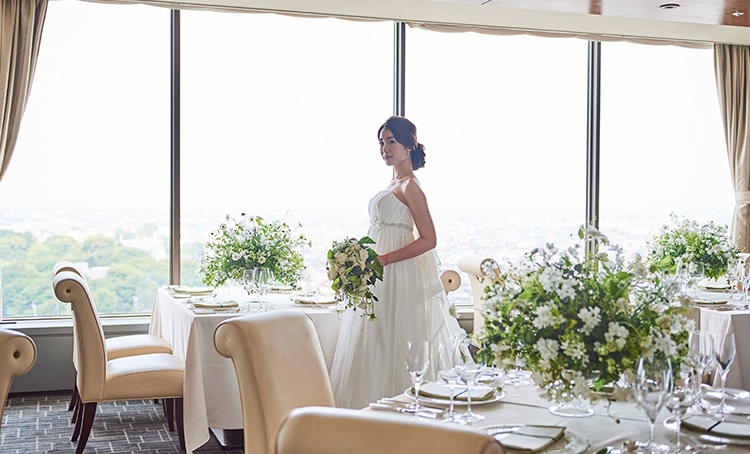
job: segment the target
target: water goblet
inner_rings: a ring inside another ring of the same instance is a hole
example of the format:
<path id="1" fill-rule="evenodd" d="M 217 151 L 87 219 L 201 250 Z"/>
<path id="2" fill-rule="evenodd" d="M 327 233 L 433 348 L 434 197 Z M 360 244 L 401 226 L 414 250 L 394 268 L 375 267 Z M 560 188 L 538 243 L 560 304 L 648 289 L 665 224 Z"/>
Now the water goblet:
<path id="1" fill-rule="evenodd" d="M 673 416 L 674 426 L 676 430 L 676 445 L 674 453 L 678 454 L 683 452 L 695 452 L 691 446 L 687 446 L 684 451 L 682 450 L 681 429 L 682 419 L 687 413 L 697 402 L 700 398 L 701 390 L 699 381 L 693 370 L 689 370 L 682 374 L 679 380 L 672 380 L 670 392 L 666 402 L 666 407 L 672 412 Z M 664 425 L 667 426 L 666 420 Z"/>
<path id="2" fill-rule="evenodd" d="M 688 343 L 688 351 L 685 360 L 686 364 L 693 368 L 698 375 L 699 382 L 708 368 L 709 370 L 713 360 L 713 337 L 710 332 L 697 330 L 690 333 Z"/>
<path id="3" fill-rule="evenodd" d="M 472 404 L 471 395 L 472 387 L 476 385 L 481 374 L 482 374 L 484 367 L 479 364 L 465 364 L 462 368 L 462 372 L 460 378 L 466 385 L 467 401 L 467 411 L 461 415 L 461 419 L 468 424 L 472 424 L 473 422 L 485 420 L 485 416 L 472 412 Z"/>
<path id="4" fill-rule="evenodd" d="M 645 412 L 649 422 L 649 438 L 647 443 L 640 445 L 649 453 L 665 453 L 668 449 L 667 445 L 657 444 L 654 440 L 654 425 L 657 415 L 666 402 L 669 393 L 671 376 L 672 372 L 669 360 L 663 361 L 655 360 L 650 362 L 642 357 L 639 361 L 633 389 L 634 394 L 637 402 Z"/>
<path id="5" fill-rule="evenodd" d="M 698 291 L 698 285 L 705 277 L 705 268 L 703 264 L 697 262 L 693 262 L 688 265 L 687 276 L 686 281 L 687 293 L 690 295 L 695 295 Z"/>
<path id="6" fill-rule="evenodd" d="M 461 374 L 454 367 L 458 361 L 457 352 L 457 345 L 455 335 L 451 340 L 445 341 L 440 344 L 438 356 L 438 374 L 440 378 L 448 384 L 450 395 L 450 404 L 448 416 L 443 419 L 446 422 L 465 424 L 465 421 L 457 417 L 454 410 L 454 406 L 455 388 L 459 381 Z"/>
<path id="7" fill-rule="evenodd" d="M 257 272 L 257 268 L 251 269 L 244 269 L 242 277 L 242 282 L 243 286 L 248 294 L 248 302 L 251 298 L 251 294 L 254 289 L 256 280 Z M 249 302 L 245 306 L 246 312 L 249 308 Z"/>
<path id="8" fill-rule="evenodd" d="M 273 284 L 274 276 L 272 271 L 268 268 L 260 268 L 257 275 L 256 280 L 258 284 L 260 290 L 261 296 L 261 312 L 265 312 L 267 309 L 267 304 L 268 294 L 272 288 Z"/>
<path id="9" fill-rule="evenodd" d="M 416 341 L 407 341 L 406 367 L 414 386 L 415 401 L 414 406 L 415 419 L 419 417 L 420 406 L 419 401 L 419 389 L 430 363 L 429 342 L 425 340 L 418 340 Z"/>
<path id="10" fill-rule="evenodd" d="M 714 357 L 721 380 L 721 401 L 718 410 L 719 414 L 724 415 L 727 413 L 726 402 L 726 379 L 735 357 L 736 352 L 735 337 L 733 333 L 725 334 L 714 334 Z"/>
<path id="11" fill-rule="evenodd" d="M 734 259 L 729 262 L 727 270 L 727 280 L 729 285 L 730 291 L 729 299 L 735 299 L 735 295 L 744 273 L 744 262 L 738 259 Z M 742 299 L 742 295 L 740 293 L 740 299 Z"/>

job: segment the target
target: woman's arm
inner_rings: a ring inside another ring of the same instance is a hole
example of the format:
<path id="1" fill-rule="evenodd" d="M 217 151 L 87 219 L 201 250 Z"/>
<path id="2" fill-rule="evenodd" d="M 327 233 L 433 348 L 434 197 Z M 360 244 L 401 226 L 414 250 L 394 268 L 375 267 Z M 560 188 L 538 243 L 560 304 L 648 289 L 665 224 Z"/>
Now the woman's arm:
<path id="1" fill-rule="evenodd" d="M 393 263 L 409 259 L 420 255 L 436 247 L 436 234 L 434 226 L 429 210 L 424 192 L 414 180 L 410 180 L 404 185 L 403 192 L 405 203 L 409 208 L 416 227 L 419 234 L 419 238 L 405 246 L 401 248 L 379 256 L 378 259 L 383 266 Z"/>

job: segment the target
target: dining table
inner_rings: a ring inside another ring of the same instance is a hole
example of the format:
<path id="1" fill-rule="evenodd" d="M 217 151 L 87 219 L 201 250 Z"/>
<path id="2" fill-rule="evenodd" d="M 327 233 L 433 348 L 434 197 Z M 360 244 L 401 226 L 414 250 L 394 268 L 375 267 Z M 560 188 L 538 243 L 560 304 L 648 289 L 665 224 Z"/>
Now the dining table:
<path id="1" fill-rule="evenodd" d="M 612 401 L 602 398 L 590 404 L 594 411 L 593 416 L 583 417 L 558 416 L 549 411 L 554 403 L 544 396 L 542 388 L 531 384 L 523 386 L 502 386 L 502 393 L 487 401 L 473 404 L 473 412 L 481 415 L 486 419 L 458 427 L 495 434 L 502 444 L 505 433 L 521 428 L 548 426 L 564 428 L 563 436 L 549 447 L 533 452 L 553 454 L 632 454 L 643 451 L 636 446 L 638 442 L 642 443 L 649 440 L 649 423 L 645 413 L 632 399 Z M 388 405 L 373 404 L 362 411 L 384 418 L 399 419 L 418 419 L 427 424 L 454 424 L 445 422 L 444 414 L 437 419 L 429 412 L 424 412 L 417 418 L 414 413 L 390 411 L 400 406 L 389 402 L 413 404 L 413 392 L 407 389 L 404 393 L 384 400 Z M 700 448 L 704 454 L 717 453 L 750 453 L 750 438 L 738 445 L 706 442 L 696 434 L 683 430 L 681 434 L 682 442 Z M 663 424 L 671 415 L 665 406 L 657 415 L 654 427 L 654 442 L 672 447 L 669 452 L 674 452 L 676 432 Z M 442 400 L 423 398 L 421 402 L 432 409 L 445 409 L 448 405 Z M 455 407 L 456 413 L 463 413 L 467 409 L 465 401 Z M 747 427 L 750 431 L 750 419 L 746 419 Z M 745 405 L 750 409 L 750 398 Z M 508 451 L 512 453 L 523 451 Z"/>
<path id="2" fill-rule="evenodd" d="M 715 336 L 734 333 L 735 337 L 736 352 L 734 361 L 727 375 L 726 387 L 750 390 L 750 300 L 745 300 L 739 292 L 733 293 L 721 290 L 704 290 L 696 293 L 695 298 L 697 306 L 698 318 L 696 328 L 710 333 Z M 714 373 L 710 378 L 714 386 L 720 386 L 720 377 L 718 373 Z"/>
<path id="3" fill-rule="evenodd" d="M 174 354 L 185 361 L 184 390 L 184 420 L 186 453 L 190 454 L 210 440 L 209 430 L 213 431 L 220 440 L 227 433 L 241 433 L 243 422 L 237 377 L 231 359 L 219 355 L 214 346 L 213 339 L 215 328 L 223 321 L 233 317 L 260 313 L 258 298 L 250 298 L 243 288 L 221 288 L 210 294 L 189 292 L 177 287 L 158 288 L 153 308 L 149 333 L 163 338 L 171 344 Z M 327 304 L 331 299 L 324 297 L 295 298 L 291 292 L 282 291 L 268 295 L 267 311 L 295 309 L 306 313 L 314 324 L 318 333 L 326 363 L 330 371 L 340 328 L 340 317 L 332 304 Z M 233 436 L 241 444 L 242 436 Z M 300 305 L 300 300 L 309 303 Z"/>

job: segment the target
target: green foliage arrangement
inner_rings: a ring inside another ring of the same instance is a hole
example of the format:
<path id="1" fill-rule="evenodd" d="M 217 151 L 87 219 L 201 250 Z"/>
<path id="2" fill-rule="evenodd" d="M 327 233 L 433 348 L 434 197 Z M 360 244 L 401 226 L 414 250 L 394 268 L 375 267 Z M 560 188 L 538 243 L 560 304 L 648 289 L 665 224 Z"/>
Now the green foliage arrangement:
<path id="1" fill-rule="evenodd" d="M 477 338 L 480 345 L 479 355 L 488 362 L 503 368 L 512 367 L 520 357 L 539 386 L 543 387 L 550 398 L 562 403 L 577 397 L 593 398 L 604 385 L 614 384 L 617 389 L 631 377 L 641 357 L 651 360 L 669 358 L 677 368 L 687 351 L 687 339 L 695 324 L 685 316 L 691 304 L 690 300 L 679 293 L 679 287 L 673 279 L 664 279 L 648 270 L 638 258 L 627 264 L 619 247 L 609 245 L 608 239 L 596 230 L 580 228 L 579 236 L 583 241 L 596 240 L 599 245 L 599 253 L 584 253 L 581 243 L 560 252 L 552 243 L 531 251 L 522 263 L 504 272 L 499 270 L 497 280 L 486 291 L 484 307 L 485 323 Z"/>
<path id="2" fill-rule="evenodd" d="M 301 234 L 296 235 L 287 224 L 278 220 L 268 221 L 258 216 L 248 216 L 243 212 L 237 220 L 226 214 L 226 222 L 221 224 L 217 230 L 210 233 L 211 237 L 205 246 L 201 258 L 201 267 L 200 271 L 203 275 L 203 282 L 208 285 L 217 286 L 224 284 L 228 279 L 241 280 L 243 270 L 258 267 L 270 268 L 277 282 L 290 285 L 296 283 L 304 269 L 304 264 L 300 249 L 305 246 L 310 247 L 310 242 Z"/>
<path id="3" fill-rule="evenodd" d="M 373 305 L 377 298 L 372 292 L 372 286 L 379 280 L 383 279 L 383 268 L 377 257 L 377 253 L 368 245 L 376 243 L 370 238 L 364 237 L 360 239 L 348 238 L 341 241 L 334 241 L 327 255 L 327 265 L 328 277 L 332 282 L 332 288 L 336 294 L 338 299 L 344 301 L 346 309 L 363 310 L 362 316 L 368 316 L 372 321 L 376 318 Z"/>
<path id="4" fill-rule="evenodd" d="M 703 264 L 706 277 L 711 278 L 716 278 L 726 274 L 728 266 L 737 256 L 738 252 L 736 247 L 729 239 L 726 226 L 720 226 L 711 222 L 701 225 L 696 220 L 680 219 L 675 215 L 671 214 L 671 223 L 662 226 L 659 233 L 649 242 L 649 251 L 647 262 L 669 273 L 675 274 L 679 262 L 684 264 L 697 263 Z"/>

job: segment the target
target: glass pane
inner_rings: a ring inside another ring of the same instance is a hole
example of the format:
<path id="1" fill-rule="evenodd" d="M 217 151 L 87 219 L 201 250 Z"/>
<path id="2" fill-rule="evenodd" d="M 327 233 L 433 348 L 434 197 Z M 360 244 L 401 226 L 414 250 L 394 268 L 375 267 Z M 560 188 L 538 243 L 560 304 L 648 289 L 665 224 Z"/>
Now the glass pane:
<path id="1" fill-rule="evenodd" d="M 0 269 L 2 276 L 2 317 L 58 315 L 69 312 L 69 307 L 57 301 L 51 289 L 52 265 L 61 260 L 76 262 L 85 270 L 99 313 L 150 312 L 157 286 L 168 282 L 169 150 L 169 10 L 144 6 L 115 6 L 84 2 L 50 2 L 32 91 L 11 165 L 0 184 Z"/>
<path id="2" fill-rule="evenodd" d="M 368 225 L 367 200 L 387 183 L 391 171 L 380 161 L 376 130 L 392 112 L 392 22 L 367 22 L 317 18 L 299 18 L 268 14 L 235 14 L 183 11 L 181 24 L 182 38 L 182 284 L 199 284 L 200 253 L 212 230 L 216 230 L 227 214 L 237 219 L 241 213 L 303 224 L 299 231 L 312 241 L 312 246 L 302 251 L 310 274 L 304 286 L 321 290 L 330 286 L 325 269 L 325 258 L 333 240 L 366 234 Z"/>
<path id="3" fill-rule="evenodd" d="M 453 34 L 411 29 L 407 41 L 407 115 L 418 127 L 420 141 L 426 145 L 427 166 L 418 173 L 428 198 L 438 234 L 438 252 L 445 267 L 456 269 L 460 257 L 473 254 L 516 261 L 534 247 L 550 242 L 562 247 L 571 243 L 570 235 L 576 232 L 585 219 L 586 85 L 587 42 L 581 40 L 556 39 L 525 36 L 493 36 L 470 33 Z M 454 301 L 471 300 L 469 286 L 465 281 L 461 291 L 450 296 Z"/>
<path id="4" fill-rule="evenodd" d="M 666 46 L 653 46 L 628 43 L 602 43 L 601 191 L 600 228 L 627 251 L 645 252 L 647 242 L 669 218 L 671 212 L 702 222 L 712 220 L 725 226 L 730 223 L 734 203 L 714 74 L 712 51 Z"/>

